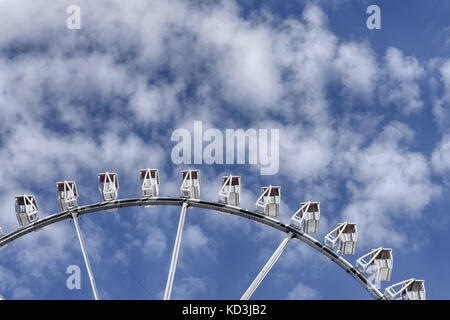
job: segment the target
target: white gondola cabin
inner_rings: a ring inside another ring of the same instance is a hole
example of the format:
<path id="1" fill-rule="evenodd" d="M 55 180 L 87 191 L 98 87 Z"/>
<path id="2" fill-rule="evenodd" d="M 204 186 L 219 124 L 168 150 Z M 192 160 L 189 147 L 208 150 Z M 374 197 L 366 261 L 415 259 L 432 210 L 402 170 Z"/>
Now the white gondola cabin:
<path id="1" fill-rule="evenodd" d="M 15 206 L 16 216 L 20 225 L 22 226 L 26 226 L 34 222 L 39 220 L 39 213 L 38 209 L 34 195 L 22 195 L 15 197 Z"/>
<path id="2" fill-rule="evenodd" d="M 240 203 L 241 178 L 240 176 L 233 176 L 231 175 L 222 177 L 222 186 L 219 191 L 218 200 L 219 203 L 223 203 L 232 206 L 238 207 Z"/>
<path id="3" fill-rule="evenodd" d="M 181 197 L 185 198 L 198 199 L 200 198 L 200 171 L 198 170 L 194 170 L 188 169 L 190 170 L 185 170 L 181 171 L 182 179 L 182 184 L 180 189 L 181 193 Z"/>
<path id="4" fill-rule="evenodd" d="M 256 211 L 265 215 L 269 217 L 278 217 L 280 214 L 280 195 L 281 187 L 277 186 L 273 186 L 269 185 L 271 186 L 261 188 L 261 195 L 255 203 Z"/>
<path id="5" fill-rule="evenodd" d="M 424 280 L 414 280 L 406 286 L 401 295 L 403 300 L 425 300 L 425 291 Z"/>
<path id="6" fill-rule="evenodd" d="M 334 249 L 337 247 L 337 253 L 347 255 L 355 254 L 356 248 L 357 237 L 357 233 L 356 224 L 352 223 L 344 222 L 346 223 L 339 223 L 336 228 L 331 231 L 330 233 L 325 236 L 325 244 Z"/>
<path id="7" fill-rule="evenodd" d="M 425 289 L 424 280 L 417 280 L 412 278 L 407 280 L 397 283 L 385 289 L 385 297 L 392 300 L 426 300 L 426 293 Z"/>
<path id="8" fill-rule="evenodd" d="M 300 203 L 300 207 L 298 211 L 294 213 L 291 219 L 291 225 L 297 228 L 303 232 L 310 234 L 317 233 L 319 224 L 320 216 L 320 202 L 313 202 L 309 201 Z"/>
<path id="9" fill-rule="evenodd" d="M 141 186 L 142 196 L 145 197 L 158 197 L 159 193 L 159 188 L 160 182 L 159 177 L 159 173 L 157 169 L 141 169 L 140 172 Z"/>
<path id="10" fill-rule="evenodd" d="M 372 250 L 368 253 L 356 260 L 356 267 L 364 273 L 370 273 L 374 275 L 374 281 L 389 281 L 391 277 L 393 265 L 392 249 L 388 248 L 380 248 L 382 247 Z M 369 259 L 368 261 L 365 259 Z"/>
<path id="11" fill-rule="evenodd" d="M 77 207 L 78 206 L 77 201 L 78 197 L 78 193 L 77 188 L 75 182 L 71 181 L 66 181 L 62 182 L 58 182 L 56 183 L 58 203 L 62 211 L 73 209 Z"/>
<path id="12" fill-rule="evenodd" d="M 99 173 L 98 176 L 99 191 L 100 193 L 101 199 L 103 202 L 108 201 L 113 201 L 117 199 L 118 195 L 119 185 L 118 178 L 116 173 L 110 173 L 106 172 L 104 173 Z"/>

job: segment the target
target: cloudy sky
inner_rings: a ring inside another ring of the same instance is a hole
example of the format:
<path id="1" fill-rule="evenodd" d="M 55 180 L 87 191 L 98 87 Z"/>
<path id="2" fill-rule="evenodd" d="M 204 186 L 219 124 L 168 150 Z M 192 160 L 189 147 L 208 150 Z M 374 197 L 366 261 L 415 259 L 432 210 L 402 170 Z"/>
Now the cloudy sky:
<path id="1" fill-rule="evenodd" d="M 160 169 L 162 196 L 179 196 L 180 170 L 190 167 L 202 170 L 201 199 L 216 201 L 221 176 L 231 173 L 242 176 L 242 207 L 253 210 L 261 185 L 282 185 L 281 221 L 287 222 L 302 200 L 312 200 L 321 202 L 320 241 L 339 222 L 347 220 L 358 223 L 357 255 L 347 257 L 351 263 L 374 247 L 393 247 L 394 268 L 390 284 L 414 277 L 426 280 L 427 299 L 448 299 L 450 257 L 449 250 L 450 140 L 450 33 L 448 1 L 370 1 L 360 0 L 308 1 L 204 0 L 98 1 L 0 0 L 0 225 L 6 234 L 19 228 L 14 212 L 14 195 L 28 193 L 35 194 L 42 218 L 58 211 L 54 182 L 71 179 L 77 182 L 80 205 L 98 202 L 97 172 L 117 172 L 120 183 L 119 198 L 131 198 L 140 196 L 138 169 L 150 167 Z M 179 208 L 162 207 L 153 209 L 135 208 L 84 215 L 80 221 L 101 299 L 162 299 L 179 216 Z M 191 208 L 187 215 L 172 298 L 180 299 L 239 299 L 284 235 L 242 218 Z M 92 299 L 92 294 L 73 223 L 67 220 L 13 242 L 0 252 L 0 293 L 8 299 Z M 221 164 L 177 165 L 171 159 L 173 131 L 181 127 L 192 132 L 196 120 L 202 121 L 203 129 L 279 129 L 279 171 L 273 175 L 261 175 L 259 164 Z M 370 295 L 340 268 L 304 244 L 294 240 L 253 296 L 258 299 L 369 299 Z M 82 272 L 82 290 L 66 289 L 66 268 L 78 264 Z M 381 30 L 368 30 L 366 8 L 373 3 L 381 7 Z M 81 8 L 81 30 L 68 30 L 66 8 L 73 3 Z"/>

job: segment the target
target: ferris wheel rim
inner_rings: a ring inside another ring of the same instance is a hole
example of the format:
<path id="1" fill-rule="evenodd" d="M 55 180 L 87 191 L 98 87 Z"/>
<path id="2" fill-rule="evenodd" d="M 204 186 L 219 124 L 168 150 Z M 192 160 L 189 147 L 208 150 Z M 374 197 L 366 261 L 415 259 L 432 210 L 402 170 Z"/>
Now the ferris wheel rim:
<path id="1" fill-rule="evenodd" d="M 193 207 L 240 216 L 271 227 L 287 234 L 292 234 L 292 237 L 305 243 L 329 259 L 347 272 L 374 298 L 378 300 L 386 298 L 376 287 L 374 287 L 362 272 L 355 267 L 344 258 L 313 237 L 291 226 L 280 221 L 266 216 L 257 212 L 221 203 L 207 201 L 198 199 L 169 197 L 142 197 L 140 198 L 132 198 L 101 202 L 84 205 L 76 208 L 55 213 L 14 231 L 0 238 L 0 249 L 4 248 L 7 244 L 28 234 L 64 220 L 73 218 L 73 214 L 79 216 L 91 213 L 98 212 L 127 207 L 150 206 L 183 206 L 183 203 L 187 203 L 189 207 Z"/>

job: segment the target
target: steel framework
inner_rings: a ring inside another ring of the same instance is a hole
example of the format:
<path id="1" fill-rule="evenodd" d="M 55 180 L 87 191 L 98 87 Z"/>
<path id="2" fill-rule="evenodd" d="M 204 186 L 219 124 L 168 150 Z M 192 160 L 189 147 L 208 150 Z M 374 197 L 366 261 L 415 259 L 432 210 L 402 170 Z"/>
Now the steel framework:
<path id="1" fill-rule="evenodd" d="M 424 284 L 424 280 L 417 280 L 413 278 L 394 284 L 390 286 L 385 289 L 385 297 L 386 297 L 392 300 L 425 300 L 426 296 L 425 288 Z"/>
<path id="2" fill-rule="evenodd" d="M 163 206 L 182 206 L 181 214 L 165 292 L 164 299 L 170 299 L 171 293 L 179 251 L 183 227 L 187 208 L 199 208 L 239 216 L 273 228 L 282 232 L 287 235 L 269 260 L 244 294 L 240 299 L 249 299 L 258 286 L 278 259 L 290 240 L 295 239 L 302 241 L 335 263 L 353 278 L 375 299 L 395 299 L 399 294 L 408 293 L 407 297 L 421 299 L 425 297 L 424 281 L 411 279 L 387 288 L 384 295 L 365 276 L 366 268 L 358 269 L 340 255 L 346 253 L 339 250 L 333 250 L 347 223 L 339 224 L 337 228 L 326 236 L 323 244 L 306 233 L 300 227 L 290 224 L 286 224 L 257 210 L 253 211 L 246 210 L 228 204 L 205 201 L 197 198 L 199 194 L 199 184 L 194 186 L 198 189 L 188 194 L 192 197 L 186 197 L 183 189 L 186 185 L 187 172 L 184 176 L 181 190 L 183 198 L 165 197 L 148 197 L 125 199 L 118 199 L 81 206 L 77 205 L 76 200 L 78 196 L 76 192 L 75 206 L 71 203 L 67 209 L 36 221 L 6 235 L 0 236 L 0 249 L 4 248 L 9 243 L 34 231 L 38 231 L 52 224 L 68 219 L 73 219 L 75 224 L 95 299 L 99 298 L 93 275 L 77 219 L 81 216 L 89 213 L 114 210 L 120 208 L 142 206 L 146 207 Z M 395 292 L 395 286 L 401 286 L 400 292 Z M 262 191 L 272 195 L 267 191 L 270 187 Z M 188 185 L 190 192 L 193 185 Z M 280 197 L 278 192 L 274 196 Z M 199 174 L 194 178 L 199 178 Z M 330 235 L 335 232 L 335 236 Z"/>

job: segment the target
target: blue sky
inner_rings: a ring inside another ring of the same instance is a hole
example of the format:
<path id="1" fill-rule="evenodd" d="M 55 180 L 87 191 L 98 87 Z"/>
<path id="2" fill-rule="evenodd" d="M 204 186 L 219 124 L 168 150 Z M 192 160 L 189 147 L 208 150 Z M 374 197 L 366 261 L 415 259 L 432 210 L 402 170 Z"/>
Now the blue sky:
<path id="1" fill-rule="evenodd" d="M 201 199 L 216 201 L 222 175 L 232 173 L 243 177 L 242 208 L 253 209 L 261 185 L 282 185 L 281 220 L 286 223 L 302 201 L 310 199 L 321 203 L 321 220 L 317 239 L 321 240 L 339 222 L 346 220 L 357 222 L 359 235 L 356 255 L 347 257 L 351 263 L 374 247 L 393 247 L 394 267 L 391 281 L 385 286 L 413 277 L 426 280 L 427 299 L 448 299 L 450 257 L 448 253 L 450 145 L 450 30 L 448 19 L 450 4 L 446 1 L 254 1 L 80 1 L 0 1 L 0 225 L 6 234 L 19 228 L 14 212 L 14 195 L 26 193 L 35 194 L 42 218 L 58 211 L 54 182 L 65 180 L 77 181 L 80 205 L 98 202 L 97 172 L 118 172 L 121 199 L 140 196 L 138 169 L 150 167 L 160 169 L 162 196 L 179 196 L 180 170 L 190 167 L 201 169 L 202 180 Z M 180 208 L 161 207 L 152 209 L 134 208 L 84 215 L 80 221 L 100 295 L 104 299 L 162 299 L 178 221 Z M 192 208 L 187 215 L 172 297 L 178 299 L 238 299 L 283 238 L 282 234 L 241 218 Z M 0 293 L 8 299 L 92 299 L 92 295 L 73 223 L 65 221 L 10 243 L 0 254 Z M 259 165 L 175 165 L 171 158 L 173 130 L 184 128 L 191 131 L 195 120 L 201 120 L 205 129 L 280 129 L 279 170 L 276 175 L 260 175 Z M 338 267 L 301 242 L 293 241 L 253 296 L 257 299 L 371 299 L 368 293 Z M 82 290 L 66 289 L 66 267 L 78 264 L 82 271 Z M 81 7 L 81 30 L 66 29 L 67 7 L 73 3 Z M 381 30 L 368 30 L 366 8 L 373 3 L 381 7 Z"/>

